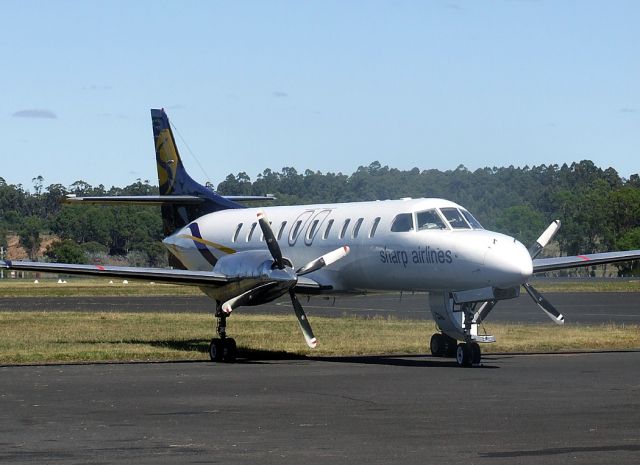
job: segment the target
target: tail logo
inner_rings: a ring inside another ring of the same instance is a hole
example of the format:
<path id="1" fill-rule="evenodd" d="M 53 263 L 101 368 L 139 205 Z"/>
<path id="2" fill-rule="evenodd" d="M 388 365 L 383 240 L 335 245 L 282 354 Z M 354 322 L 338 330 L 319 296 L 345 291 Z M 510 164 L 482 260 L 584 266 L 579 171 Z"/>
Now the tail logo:
<path id="1" fill-rule="evenodd" d="M 160 194 L 168 194 L 172 192 L 175 184 L 178 161 L 178 156 L 169 130 L 164 128 L 158 135 L 156 139 L 156 157 L 159 182 Z"/>

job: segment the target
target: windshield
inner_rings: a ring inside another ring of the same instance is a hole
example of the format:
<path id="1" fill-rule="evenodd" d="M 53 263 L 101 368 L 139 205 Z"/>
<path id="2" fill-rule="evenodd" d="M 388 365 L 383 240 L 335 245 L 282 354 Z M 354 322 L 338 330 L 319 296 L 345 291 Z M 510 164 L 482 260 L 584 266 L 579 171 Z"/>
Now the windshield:
<path id="1" fill-rule="evenodd" d="M 449 208 L 441 208 L 441 211 L 453 229 L 471 229 L 471 227 L 465 219 L 460 211 L 456 208 L 451 207 Z"/>
<path id="2" fill-rule="evenodd" d="M 465 218 L 472 227 L 474 229 L 484 229 L 482 225 L 475 219 L 471 213 L 465 210 L 461 210 L 461 211 Z"/>
<path id="3" fill-rule="evenodd" d="M 419 230 L 430 229 L 448 229 L 445 223 L 435 209 L 431 209 L 424 211 L 416 213 L 417 222 L 417 226 Z"/>

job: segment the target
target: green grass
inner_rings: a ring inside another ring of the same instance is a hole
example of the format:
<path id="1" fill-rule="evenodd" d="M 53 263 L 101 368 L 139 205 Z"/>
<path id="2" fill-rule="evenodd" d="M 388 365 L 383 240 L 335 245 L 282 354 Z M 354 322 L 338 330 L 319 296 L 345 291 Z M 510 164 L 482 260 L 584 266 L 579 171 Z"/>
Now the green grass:
<path id="1" fill-rule="evenodd" d="M 0 297 L 64 297 L 97 296 L 148 296 L 203 295 L 199 288 L 192 286 L 185 286 L 155 283 L 153 284 L 147 281 L 140 281 L 130 280 L 128 284 L 123 284 L 122 280 L 112 279 L 100 279 L 74 278 L 66 278 L 67 284 L 58 284 L 57 279 L 39 279 L 39 283 L 35 284 L 33 279 L 6 279 L 0 280 Z"/>
<path id="2" fill-rule="evenodd" d="M 47 278 L 39 280 L 39 284 L 34 284 L 33 279 L 0 279 L 0 297 L 58 297 L 103 296 L 180 296 L 203 295 L 199 288 L 192 286 L 171 285 L 132 280 L 127 284 L 123 284 L 122 280 L 112 279 L 97 279 L 73 277 L 67 277 L 67 284 L 58 284 L 56 279 Z M 531 281 L 542 292 L 640 292 L 640 280 L 613 279 L 609 280 L 591 280 L 587 278 L 569 281 L 545 279 Z"/>
<path id="3" fill-rule="evenodd" d="M 542 292 L 640 292 L 640 280 L 636 279 L 620 279 L 616 278 L 609 280 L 592 280 L 588 278 L 569 280 L 539 279 L 534 278 L 531 282 L 536 288 Z"/>
<path id="4" fill-rule="evenodd" d="M 215 319 L 209 315 L 200 314 L 142 313 L 0 312 L 0 364 L 27 364 L 57 362 L 208 360 L 208 344 L 215 331 Z M 229 330 L 238 343 L 241 356 L 260 357 L 334 356 L 380 354 L 424 354 L 428 352 L 429 339 L 434 330 L 434 323 L 430 321 L 399 320 L 392 318 L 313 318 L 312 323 L 319 342 L 318 349 L 312 350 L 307 348 L 293 316 L 239 315 L 229 319 Z M 584 350 L 623 350 L 640 348 L 640 327 L 636 325 L 557 326 L 550 324 L 492 324 L 486 329 L 497 336 L 499 342 L 483 346 L 484 353 L 507 352 L 550 352 Z"/>

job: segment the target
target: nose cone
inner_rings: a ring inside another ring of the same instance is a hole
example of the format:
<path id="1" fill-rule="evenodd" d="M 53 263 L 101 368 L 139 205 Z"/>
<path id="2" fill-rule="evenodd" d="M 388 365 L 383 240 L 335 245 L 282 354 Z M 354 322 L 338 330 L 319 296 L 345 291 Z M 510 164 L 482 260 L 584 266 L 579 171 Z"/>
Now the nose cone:
<path id="1" fill-rule="evenodd" d="M 511 237 L 503 235 L 496 235 L 490 248 L 485 257 L 485 269 L 491 280 L 493 285 L 497 287 L 508 287 L 520 285 L 529 279 L 533 272 L 533 267 L 531 258 L 527 249 L 523 244 Z"/>

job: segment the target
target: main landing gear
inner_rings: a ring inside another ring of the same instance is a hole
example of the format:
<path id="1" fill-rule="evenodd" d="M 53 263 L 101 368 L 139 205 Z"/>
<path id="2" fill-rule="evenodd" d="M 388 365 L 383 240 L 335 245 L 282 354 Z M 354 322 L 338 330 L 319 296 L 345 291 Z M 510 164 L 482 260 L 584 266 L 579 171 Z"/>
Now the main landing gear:
<path id="1" fill-rule="evenodd" d="M 236 341 L 232 338 L 228 338 L 226 335 L 226 321 L 227 315 L 219 309 L 215 315 L 218 319 L 217 332 L 220 338 L 213 338 L 210 344 L 209 351 L 211 361 L 216 362 L 221 362 L 232 363 L 236 361 L 237 353 L 237 348 Z"/>
<path id="2" fill-rule="evenodd" d="M 457 340 L 443 333 L 437 333 L 432 336 L 430 343 L 430 349 L 433 356 L 438 357 L 450 357 L 455 358 L 459 366 L 467 367 L 480 364 L 481 358 L 481 350 L 479 344 L 474 341 L 457 343 Z"/>

